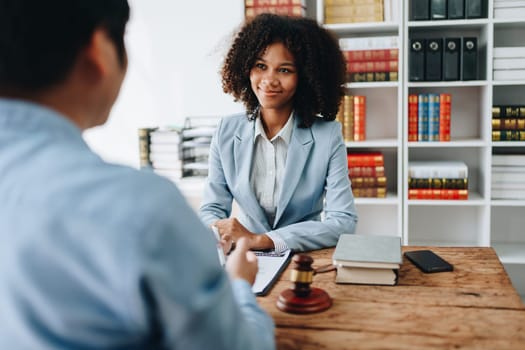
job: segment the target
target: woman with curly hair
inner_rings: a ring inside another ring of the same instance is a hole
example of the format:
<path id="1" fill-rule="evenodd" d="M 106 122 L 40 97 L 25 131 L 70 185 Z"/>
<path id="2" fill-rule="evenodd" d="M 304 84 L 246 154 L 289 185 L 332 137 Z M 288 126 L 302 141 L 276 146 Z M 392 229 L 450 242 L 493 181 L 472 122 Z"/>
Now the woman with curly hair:
<path id="1" fill-rule="evenodd" d="M 201 218 L 206 224 L 216 226 L 221 236 L 228 235 L 235 240 L 246 236 L 252 249 L 266 249 L 304 251 L 336 245 L 340 233 L 354 233 L 357 217 L 348 174 L 345 146 L 343 142 L 340 123 L 334 121 L 343 93 L 345 62 L 336 39 L 312 19 L 263 14 L 245 24 L 237 34 L 227 54 L 222 69 L 222 89 L 244 104 L 247 112 L 221 119 L 211 144 L 209 159 L 209 172 L 200 213 Z M 233 199 L 237 202 L 241 211 L 239 218 L 230 218 Z"/>

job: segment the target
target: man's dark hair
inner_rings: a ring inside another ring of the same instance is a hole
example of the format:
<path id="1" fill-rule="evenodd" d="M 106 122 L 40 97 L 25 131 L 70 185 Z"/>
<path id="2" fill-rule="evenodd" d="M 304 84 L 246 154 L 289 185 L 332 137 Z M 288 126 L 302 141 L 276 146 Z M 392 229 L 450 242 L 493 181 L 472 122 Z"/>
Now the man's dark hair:
<path id="1" fill-rule="evenodd" d="M 80 50 L 87 45 L 96 27 L 102 27 L 106 29 L 109 36 L 116 46 L 120 61 L 123 65 L 125 61 L 124 30 L 129 17 L 129 6 L 127 0 L 0 0 L 0 92 L 36 92 L 42 89 L 63 81 L 71 70 Z"/>
<path id="2" fill-rule="evenodd" d="M 250 72 L 258 58 L 270 44 L 281 41 L 294 57 L 298 75 L 298 84 L 294 98 L 294 109 L 302 127 L 309 127 L 318 119 L 315 115 L 319 114 L 323 116 L 323 120 L 330 121 L 335 119 L 344 91 L 343 85 L 345 77 L 345 61 L 335 37 L 315 21 L 307 18 L 281 16 L 270 14 L 262 14 L 245 24 L 236 36 L 224 62 L 221 73 L 223 91 L 232 95 L 236 101 L 243 102 L 249 114 L 254 113 L 258 105 L 258 100 L 251 88 L 250 81 Z"/>

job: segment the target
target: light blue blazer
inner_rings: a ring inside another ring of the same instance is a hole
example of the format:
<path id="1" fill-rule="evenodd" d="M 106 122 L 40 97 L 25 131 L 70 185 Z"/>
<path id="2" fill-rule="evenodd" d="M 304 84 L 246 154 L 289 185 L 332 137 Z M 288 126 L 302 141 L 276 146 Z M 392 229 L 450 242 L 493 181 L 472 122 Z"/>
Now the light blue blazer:
<path id="1" fill-rule="evenodd" d="M 259 204 L 250 183 L 250 175 L 254 145 L 255 122 L 248 120 L 247 115 L 243 113 L 224 118 L 220 121 L 211 143 L 209 159 L 209 173 L 200 210 L 200 217 L 206 225 L 211 225 L 214 221 L 230 217 L 233 198 L 237 202 L 241 211 L 238 220 L 250 231 L 256 233 L 266 233 L 272 231 L 280 235 L 289 247 L 295 251 L 305 251 L 334 246 L 342 233 L 354 233 L 357 221 L 357 216 L 348 174 L 346 151 L 339 122 L 316 121 L 310 128 L 298 128 L 299 118 L 296 117 L 291 139 L 289 144 L 282 188 L 277 208 L 274 224 L 270 226 L 263 210 Z M 324 218 L 321 222 L 321 213 L 324 209 Z"/>

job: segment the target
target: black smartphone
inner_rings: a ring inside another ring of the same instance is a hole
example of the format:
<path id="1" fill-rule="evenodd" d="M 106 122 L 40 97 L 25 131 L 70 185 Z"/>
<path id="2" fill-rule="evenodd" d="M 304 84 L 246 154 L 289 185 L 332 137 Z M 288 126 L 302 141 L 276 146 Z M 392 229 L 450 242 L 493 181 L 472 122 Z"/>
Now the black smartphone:
<path id="1" fill-rule="evenodd" d="M 430 250 L 419 250 L 417 251 L 413 251 L 405 252 L 404 255 L 416 266 L 421 270 L 426 273 L 432 273 L 449 271 L 453 271 L 453 266 L 442 258 Z"/>

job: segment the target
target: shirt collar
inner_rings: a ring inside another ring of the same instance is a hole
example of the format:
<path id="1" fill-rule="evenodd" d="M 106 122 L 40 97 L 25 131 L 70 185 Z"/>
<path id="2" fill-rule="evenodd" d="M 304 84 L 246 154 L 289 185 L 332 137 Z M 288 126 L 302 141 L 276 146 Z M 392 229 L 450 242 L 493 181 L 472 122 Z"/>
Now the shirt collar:
<path id="1" fill-rule="evenodd" d="M 286 123 L 280 131 L 270 141 L 276 140 L 279 136 L 287 145 L 290 143 L 294 122 L 294 113 L 293 110 Z M 260 115 L 259 114 L 255 120 L 254 144 L 258 136 L 268 139 L 261 121 Z"/>

